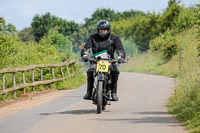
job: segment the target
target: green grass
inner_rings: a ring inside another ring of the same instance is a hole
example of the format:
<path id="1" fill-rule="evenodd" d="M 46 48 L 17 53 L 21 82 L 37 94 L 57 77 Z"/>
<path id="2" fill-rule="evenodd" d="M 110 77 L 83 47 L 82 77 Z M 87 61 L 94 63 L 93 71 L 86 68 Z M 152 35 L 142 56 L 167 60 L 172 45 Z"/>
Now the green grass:
<path id="1" fill-rule="evenodd" d="M 173 77 L 178 81 L 173 94 L 169 99 L 168 108 L 169 113 L 177 118 L 185 127 L 187 129 L 192 133 L 200 133 L 200 58 L 196 56 L 198 55 L 197 47 L 198 43 L 196 39 L 198 29 L 194 27 L 179 34 L 175 36 L 176 40 L 179 44 L 181 49 L 183 49 L 183 53 L 181 56 L 180 52 L 178 55 L 172 57 L 172 59 L 167 62 L 162 58 L 162 54 L 158 52 L 154 53 L 149 51 L 146 53 L 137 56 L 133 58 L 126 64 L 120 66 L 120 71 L 138 72 L 142 72 Z"/>
<path id="2" fill-rule="evenodd" d="M 158 53 L 143 53 L 142 55 L 138 55 L 133 58 L 130 59 L 126 64 L 122 64 L 120 67 L 120 71 L 137 72 L 153 73 L 157 71 L 157 66 L 159 66 L 163 64 L 164 62 L 160 57 L 162 56 Z"/>
<path id="3" fill-rule="evenodd" d="M 159 75 L 161 75 L 175 77 L 178 75 L 176 74 L 178 71 L 177 62 L 174 63 L 177 65 L 172 64 L 171 62 L 167 62 L 163 59 L 162 58 L 162 54 L 158 52 L 154 53 L 156 52 L 153 53 L 149 51 L 149 52 L 138 55 L 131 59 L 130 60 L 129 62 L 120 66 L 120 71 L 133 72 L 141 72 L 154 74 Z M 171 69 L 171 71 L 167 71 L 170 69 Z"/>
<path id="4" fill-rule="evenodd" d="M 196 56 L 198 55 L 197 46 L 198 43 L 195 38 L 196 38 L 197 29 L 193 28 L 177 36 L 177 40 L 181 43 L 181 45 L 184 50 L 183 58 L 181 63 L 180 65 L 180 69 L 179 74 L 177 78 L 179 82 L 179 83 L 176 88 L 176 91 L 170 99 L 170 101 L 168 105 L 168 109 L 170 113 L 180 120 L 187 129 L 192 133 L 199 133 L 200 131 L 200 65 L 199 58 Z"/>
<path id="5" fill-rule="evenodd" d="M 64 81 L 60 82 L 57 86 L 57 87 L 59 90 L 68 89 L 74 89 L 78 87 L 86 82 L 86 77 L 81 73 L 77 74 L 76 76 Z"/>

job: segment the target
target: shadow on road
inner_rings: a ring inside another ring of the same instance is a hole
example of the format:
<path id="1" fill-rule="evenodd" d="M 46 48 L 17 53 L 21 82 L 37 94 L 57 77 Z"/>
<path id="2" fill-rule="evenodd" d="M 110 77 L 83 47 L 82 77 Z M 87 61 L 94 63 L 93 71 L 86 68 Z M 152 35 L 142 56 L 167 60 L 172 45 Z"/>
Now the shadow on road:
<path id="1" fill-rule="evenodd" d="M 166 124 L 177 124 L 177 122 L 171 117 L 144 117 L 142 118 L 128 118 L 112 119 L 96 119 L 94 120 L 103 121 L 112 121 L 127 122 L 136 124 L 147 123 L 151 123 Z"/>
<path id="2" fill-rule="evenodd" d="M 169 115 L 168 112 L 164 112 L 156 111 L 152 111 L 150 112 L 135 112 L 132 114 L 138 114 L 151 115 Z"/>
<path id="3" fill-rule="evenodd" d="M 169 112 L 135 112 L 131 114 L 135 114 L 134 115 L 131 119 L 130 117 L 128 118 L 123 118 L 107 119 L 94 119 L 92 120 L 103 121 L 110 121 L 114 122 L 112 121 L 119 122 L 126 122 L 136 124 L 143 124 L 147 123 L 158 124 L 166 124 L 170 126 L 179 126 L 179 124 L 176 120 L 176 119 L 172 117 L 167 113 Z"/>
<path id="4" fill-rule="evenodd" d="M 93 110 L 89 109 L 91 110 L 87 109 L 83 110 L 85 109 L 81 110 L 70 110 L 62 112 L 58 112 L 48 113 L 42 113 L 39 115 L 47 115 L 60 114 L 66 114 L 79 115 L 83 115 L 92 114 L 96 114 L 96 110 Z"/>

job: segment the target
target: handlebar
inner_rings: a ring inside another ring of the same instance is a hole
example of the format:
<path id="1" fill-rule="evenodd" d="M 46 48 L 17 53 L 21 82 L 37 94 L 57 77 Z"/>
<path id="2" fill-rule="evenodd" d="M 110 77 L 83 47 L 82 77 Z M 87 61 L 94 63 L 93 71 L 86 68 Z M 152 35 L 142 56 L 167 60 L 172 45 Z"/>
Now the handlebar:
<path id="1" fill-rule="evenodd" d="M 105 60 L 110 62 L 108 63 L 114 63 L 118 62 L 118 60 L 105 58 L 89 58 L 89 61 L 94 62 L 100 61 L 101 60 Z"/>

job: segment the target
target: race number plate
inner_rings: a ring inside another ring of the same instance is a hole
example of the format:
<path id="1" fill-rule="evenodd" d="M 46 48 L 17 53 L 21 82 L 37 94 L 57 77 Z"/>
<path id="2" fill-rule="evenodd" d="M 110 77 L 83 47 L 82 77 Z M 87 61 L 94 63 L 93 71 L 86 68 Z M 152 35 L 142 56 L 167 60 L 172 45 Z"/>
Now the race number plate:
<path id="1" fill-rule="evenodd" d="M 103 72 L 108 72 L 108 66 L 109 62 L 107 61 L 97 61 L 97 66 L 96 71 Z"/>

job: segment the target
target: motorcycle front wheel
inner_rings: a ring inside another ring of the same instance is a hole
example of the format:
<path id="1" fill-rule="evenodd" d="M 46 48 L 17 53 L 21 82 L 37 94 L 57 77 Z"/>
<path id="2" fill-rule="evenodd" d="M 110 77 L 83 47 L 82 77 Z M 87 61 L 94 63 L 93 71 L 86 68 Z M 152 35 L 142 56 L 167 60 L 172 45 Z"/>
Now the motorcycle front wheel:
<path id="1" fill-rule="evenodd" d="M 98 85 L 97 88 L 98 86 L 97 91 L 97 113 L 100 114 L 103 108 L 102 109 L 103 97 L 103 81 L 98 81 Z"/>

